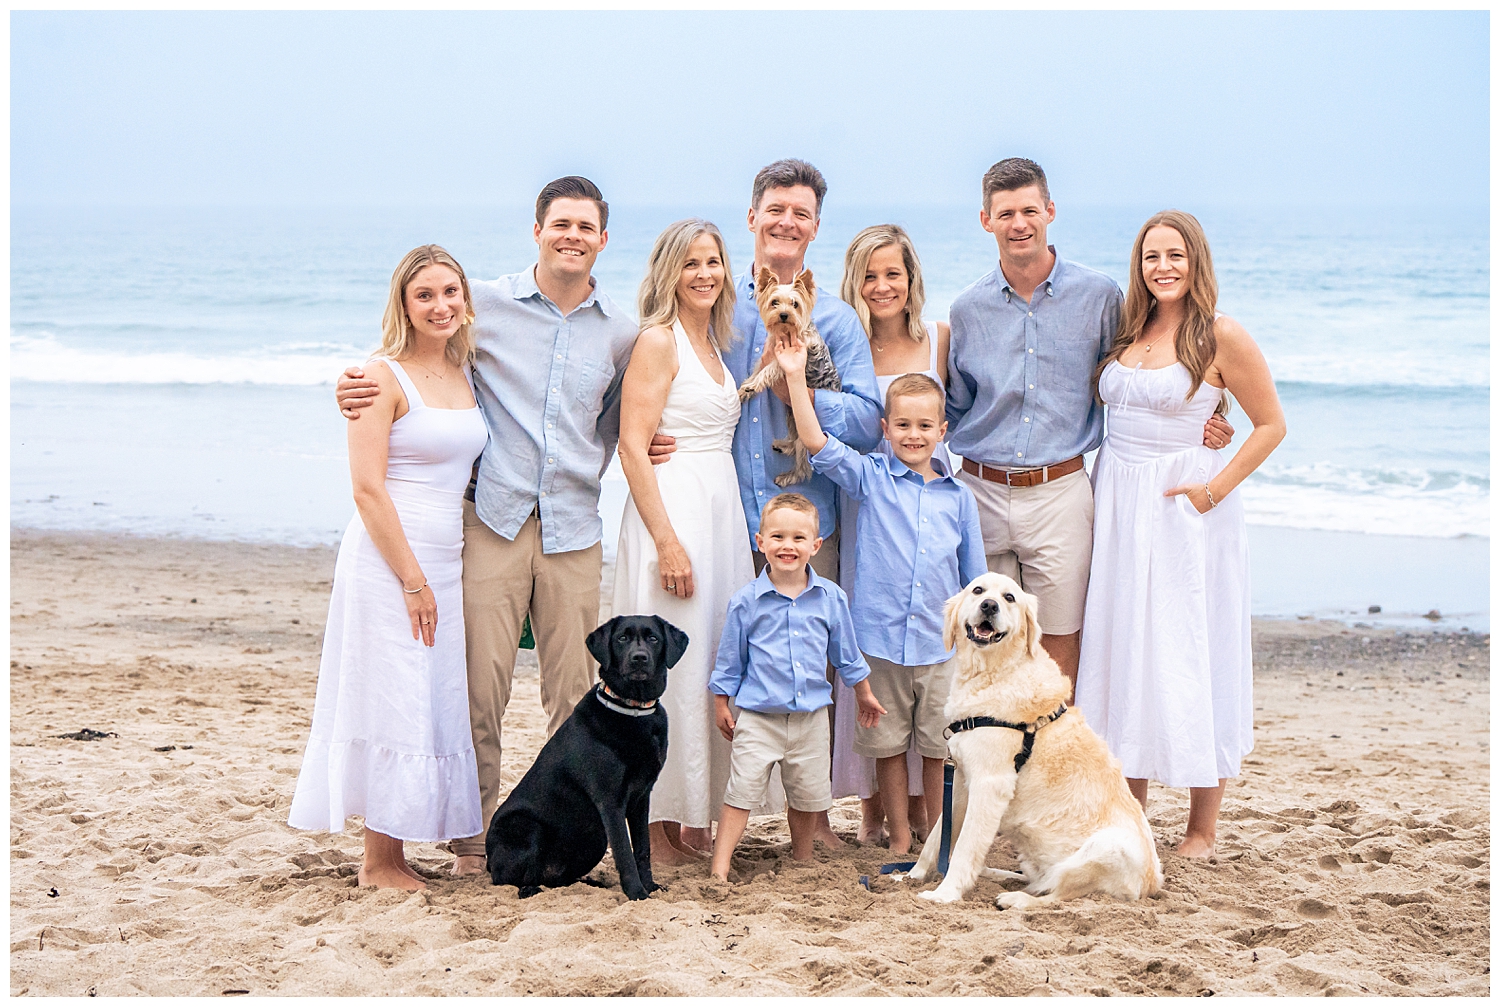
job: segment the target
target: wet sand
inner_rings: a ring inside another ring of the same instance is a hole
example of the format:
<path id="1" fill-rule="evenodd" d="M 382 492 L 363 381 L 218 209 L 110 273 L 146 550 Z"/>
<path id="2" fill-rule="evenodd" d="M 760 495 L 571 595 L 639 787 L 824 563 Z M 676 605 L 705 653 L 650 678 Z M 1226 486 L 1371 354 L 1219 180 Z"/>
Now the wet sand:
<path id="1" fill-rule="evenodd" d="M 361 842 L 356 820 L 343 835 L 295 832 L 284 824 L 310 719 L 333 550 L 13 531 L 11 632 L 11 993 L 16 994 L 815 994 L 1489 994 L 1489 636 L 1355 628 L 1320 620 L 1256 623 L 1257 746 L 1225 797 L 1217 863 L 1190 862 L 1170 855 L 1186 820 L 1186 792 L 1154 790 L 1150 814 L 1167 877 L 1162 896 L 1130 905 L 1089 898 L 1029 913 L 997 910 L 998 883 L 983 880 L 965 903 L 933 907 L 876 871 L 889 854 L 877 847 L 818 850 L 812 864 L 793 863 L 783 819 L 757 819 L 734 864 L 743 884 L 711 883 L 705 865 L 659 871 L 668 890 L 638 904 L 614 890 L 577 885 L 518 901 L 515 889 L 443 876 L 450 857 L 431 844 L 407 847 L 430 888 L 418 895 L 356 887 Z M 544 739 L 535 663 L 523 661 L 506 723 L 508 783 L 520 777 Z M 835 806 L 834 828 L 852 839 L 858 819 L 857 801 Z M 95 742 L 57 738 L 85 727 L 113 734 Z M 999 841 L 988 862 L 1014 867 L 1009 846 Z M 608 860 L 595 876 L 615 880 Z"/>

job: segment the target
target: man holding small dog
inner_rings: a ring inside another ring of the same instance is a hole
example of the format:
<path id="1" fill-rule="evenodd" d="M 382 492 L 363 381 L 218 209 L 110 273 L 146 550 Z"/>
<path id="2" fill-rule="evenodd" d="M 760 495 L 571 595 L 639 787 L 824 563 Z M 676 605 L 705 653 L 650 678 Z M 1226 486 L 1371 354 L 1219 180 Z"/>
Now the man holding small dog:
<path id="1" fill-rule="evenodd" d="M 1042 645 L 1075 685 L 1092 550 L 1093 498 L 1082 456 L 1102 444 L 1104 415 L 1095 395 L 1095 372 L 1115 338 L 1124 296 L 1107 275 L 1060 258 L 1045 236 L 1056 215 L 1044 172 L 1034 161 L 1011 157 L 993 165 L 982 178 L 981 226 L 996 239 L 999 266 L 966 288 L 952 302 L 946 412 L 949 423 L 949 446 L 964 459 L 959 476 L 977 498 L 989 570 L 1011 577 L 1038 599 Z M 1234 430 L 1217 415 L 1205 427 L 1204 444 L 1216 449 L 1229 444 Z"/>

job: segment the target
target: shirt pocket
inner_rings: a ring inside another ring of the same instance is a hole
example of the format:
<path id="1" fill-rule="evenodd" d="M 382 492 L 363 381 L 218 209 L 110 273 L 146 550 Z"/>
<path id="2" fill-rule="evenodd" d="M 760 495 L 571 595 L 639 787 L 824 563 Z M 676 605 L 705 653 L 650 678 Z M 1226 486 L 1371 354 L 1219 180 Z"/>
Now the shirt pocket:
<path id="1" fill-rule="evenodd" d="M 577 384 L 575 390 L 575 400 L 579 405 L 597 410 L 602 404 L 603 395 L 611 376 L 607 362 L 596 359 L 587 359 L 579 366 Z"/>

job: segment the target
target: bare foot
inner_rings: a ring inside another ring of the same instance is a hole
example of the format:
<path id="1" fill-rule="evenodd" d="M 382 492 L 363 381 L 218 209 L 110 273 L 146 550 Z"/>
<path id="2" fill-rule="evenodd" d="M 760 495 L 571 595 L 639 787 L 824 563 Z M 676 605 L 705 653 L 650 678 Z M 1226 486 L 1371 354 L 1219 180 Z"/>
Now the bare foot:
<path id="1" fill-rule="evenodd" d="M 909 831 L 903 842 L 893 836 L 890 842 L 889 847 L 891 853 L 897 855 L 903 855 L 909 853 L 911 848 L 911 837 Z"/>
<path id="2" fill-rule="evenodd" d="M 813 840 L 833 849 L 843 848 L 846 844 L 832 831 L 831 827 L 825 823 L 819 827 L 813 836 Z"/>
<path id="3" fill-rule="evenodd" d="M 701 828 L 682 826 L 679 831 L 679 842 L 672 845 L 706 854 L 712 854 L 713 842 L 710 828 Z"/>
<path id="4" fill-rule="evenodd" d="M 872 826 L 862 823 L 857 836 L 859 843 L 863 845 L 873 845 L 878 846 L 887 845 L 889 838 L 882 823 L 876 823 Z"/>
<path id="5" fill-rule="evenodd" d="M 362 868 L 358 875 L 359 886 L 371 886 L 379 888 L 392 888 L 413 892 L 423 890 L 428 886 L 423 882 L 394 867 L 375 869 Z"/>
<path id="6" fill-rule="evenodd" d="M 706 855 L 691 849 L 685 849 L 669 843 L 664 844 L 653 844 L 651 848 L 651 860 L 654 865 L 663 866 L 681 866 L 697 863 L 706 859 Z"/>
<path id="7" fill-rule="evenodd" d="M 482 875 L 486 869 L 486 858 L 478 855 L 462 855 L 456 857 L 452 867 L 452 874 L 456 877 L 464 877 Z"/>
<path id="8" fill-rule="evenodd" d="M 1185 837 L 1175 850 L 1176 854 L 1187 858 L 1206 859 L 1213 859 L 1215 852 L 1214 843 L 1199 836 L 1190 834 Z"/>
<path id="9" fill-rule="evenodd" d="M 414 880 L 425 883 L 425 879 L 414 870 L 407 861 L 403 858 L 396 865 L 402 872 Z"/>

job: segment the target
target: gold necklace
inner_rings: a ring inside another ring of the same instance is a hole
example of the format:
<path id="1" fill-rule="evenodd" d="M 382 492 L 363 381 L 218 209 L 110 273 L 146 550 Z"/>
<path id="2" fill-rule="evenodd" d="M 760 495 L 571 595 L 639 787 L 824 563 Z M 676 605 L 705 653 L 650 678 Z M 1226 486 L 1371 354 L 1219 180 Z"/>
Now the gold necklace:
<path id="1" fill-rule="evenodd" d="M 1156 343 L 1160 342 L 1164 338 L 1168 331 L 1174 331 L 1172 330 L 1167 330 L 1160 334 L 1149 342 L 1144 344 L 1145 352 L 1149 353 Z M 1137 342 L 1141 342 L 1138 337 Z"/>
<path id="2" fill-rule="evenodd" d="M 414 358 L 410 358 L 407 362 L 415 366 L 419 367 L 429 375 L 441 382 L 446 381 L 446 372 L 440 375 L 425 365 L 419 362 Z"/>

